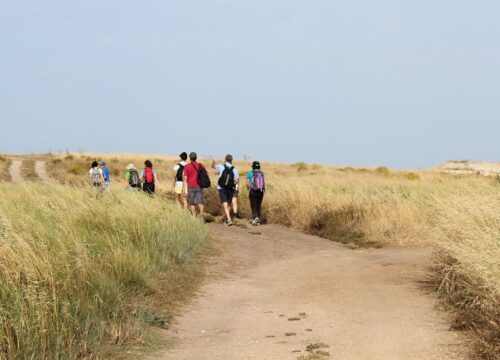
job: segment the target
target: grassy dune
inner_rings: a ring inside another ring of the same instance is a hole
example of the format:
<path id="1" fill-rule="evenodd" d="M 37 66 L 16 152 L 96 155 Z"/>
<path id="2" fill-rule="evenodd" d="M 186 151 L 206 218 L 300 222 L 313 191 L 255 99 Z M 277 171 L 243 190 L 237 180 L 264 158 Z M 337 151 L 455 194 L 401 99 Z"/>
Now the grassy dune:
<path id="1" fill-rule="evenodd" d="M 383 167 L 370 169 L 339 168 L 300 163 L 292 165 L 264 164 L 263 170 L 267 173 L 268 189 L 264 205 L 267 220 L 354 246 L 384 246 L 429 245 L 438 249 L 440 255 L 436 260 L 437 287 L 443 299 L 447 300 L 456 314 L 456 328 L 472 329 L 476 334 L 479 352 L 486 357 L 493 357 L 500 353 L 500 219 L 500 183 L 491 178 L 472 176 L 459 177 L 428 171 L 417 172 L 393 171 Z M 72 155 L 64 157 L 52 156 L 49 160 L 49 169 L 62 183 L 81 183 L 87 181 L 88 164 L 95 158 L 100 159 L 100 155 Z M 170 157 L 127 155 L 120 156 L 106 155 L 105 157 L 115 174 L 115 181 L 122 178 L 125 165 L 132 160 L 139 168 L 146 157 L 154 162 L 162 183 L 163 190 L 170 190 L 172 169 L 177 159 Z M 220 216 L 220 207 L 215 189 L 207 192 L 209 213 Z M 249 215 L 249 206 L 246 192 L 243 188 L 240 199 L 242 213 Z M 237 165 L 242 173 L 249 169 L 249 163 L 240 161 Z M 201 159 L 207 166 L 210 159 Z"/>
<path id="2" fill-rule="evenodd" d="M 113 182 L 123 182 L 124 176 L 126 172 L 126 168 L 129 163 L 134 163 L 138 170 L 144 168 L 144 162 L 147 158 L 152 161 L 162 186 L 168 189 L 171 185 L 172 169 L 176 162 L 176 158 L 165 156 L 154 155 L 122 154 L 118 155 L 100 154 L 69 154 L 65 155 L 46 155 L 45 158 L 47 166 L 47 171 L 57 180 L 63 184 L 81 185 L 88 182 L 88 171 L 93 160 L 105 160 L 111 171 Z"/>
<path id="3" fill-rule="evenodd" d="M 0 184 L 0 304 L 0 350 L 2 359 L 61 359 L 96 358 L 107 345 L 124 344 L 144 341 L 144 328 L 148 322 L 160 325 L 165 314 L 155 315 L 154 309 L 167 308 L 192 292 L 196 277 L 193 259 L 208 238 L 200 222 L 166 202 L 139 194 L 116 191 L 96 202 L 86 190 L 62 186 L 46 187 L 40 184 L 30 184 L 19 186 Z"/>

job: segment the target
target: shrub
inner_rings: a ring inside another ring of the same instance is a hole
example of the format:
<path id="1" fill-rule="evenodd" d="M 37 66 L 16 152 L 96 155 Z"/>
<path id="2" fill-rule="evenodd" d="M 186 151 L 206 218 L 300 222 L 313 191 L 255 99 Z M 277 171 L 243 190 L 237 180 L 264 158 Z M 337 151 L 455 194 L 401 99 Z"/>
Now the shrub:
<path id="1" fill-rule="evenodd" d="M 5 162 L 7 160 L 5 156 L 1 155 L 0 156 L 0 162 Z"/>
<path id="2" fill-rule="evenodd" d="M 74 156 L 70 154 L 67 155 L 63 158 L 67 161 L 71 161 L 74 160 Z"/>
<path id="3" fill-rule="evenodd" d="M 112 174 L 117 177 L 120 176 L 120 170 L 118 168 L 114 168 L 112 171 Z"/>
<path id="4" fill-rule="evenodd" d="M 375 169 L 376 173 L 377 173 L 384 176 L 389 176 L 391 175 L 391 171 L 388 168 L 384 166 L 381 166 Z"/>
<path id="5" fill-rule="evenodd" d="M 419 174 L 411 172 L 412 173 L 408 173 L 405 175 L 406 179 L 411 180 L 420 180 L 420 178 L 421 178 Z"/>
<path id="6" fill-rule="evenodd" d="M 299 172 L 308 170 L 308 165 L 303 162 L 300 162 L 293 164 L 294 168 L 295 166 L 298 172 L 299 170 Z"/>
<path id="7" fill-rule="evenodd" d="M 81 164 L 76 164 L 69 169 L 69 173 L 73 174 L 74 175 L 83 175 L 84 173 L 84 172 L 83 168 Z"/>

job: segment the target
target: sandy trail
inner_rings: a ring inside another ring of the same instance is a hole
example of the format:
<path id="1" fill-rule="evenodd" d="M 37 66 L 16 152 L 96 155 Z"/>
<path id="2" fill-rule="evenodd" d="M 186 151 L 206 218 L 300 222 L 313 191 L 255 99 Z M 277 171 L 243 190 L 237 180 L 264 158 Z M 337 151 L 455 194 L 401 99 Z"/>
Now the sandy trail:
<path id="1" fill-rule="evenodd" d="M 305 351 L 308 344 L 323 343 L 329 346 L 322 349 L 331 355 L 322 359 L 466 359 L 466 349 L 459 334 L 449 331 L 449 325 L 441 313 L 435 309 L 435 299 L 423 289 L 422 280 L 426 279 L 430 265 L 431 250 L 422 248 L 350 250 L 336 243 L 276 226 L 265 226 L 258 229 L 261 234 L 251 234 L 245 229 L 210 225 L 209 229 L 215 241 L 222 250 L 222 255 L 214 259 L 210 269 L 211 276 L 196 300 L 186 308 L 184 313 L 167 333 L 174 338 L 175 344 L 171 350 L 155 355 L 152 359 L 179 360 L 275 360 L 296 359 L 300 356 L 310 354 Z M 288 321 L 295 316 L 300 320 Z"/>
<path id="2" fill-rule="evenodd" d="M 9 170 L 10 175 L 11 177 L 11 181 L 16 184 L 23 182 L 23 178 L 21 172 L 22 164 L 23 164 L 22 160 L 12 160 Z"/>
<path id="3" fill-rule="evenodd" d="M 45 183 L 53 183 L 53 179 L 49 176 L 46 170 L 46 165 L 45 161 L 36 161 L 35 164 L 35 171 L 39 178 Z"/>

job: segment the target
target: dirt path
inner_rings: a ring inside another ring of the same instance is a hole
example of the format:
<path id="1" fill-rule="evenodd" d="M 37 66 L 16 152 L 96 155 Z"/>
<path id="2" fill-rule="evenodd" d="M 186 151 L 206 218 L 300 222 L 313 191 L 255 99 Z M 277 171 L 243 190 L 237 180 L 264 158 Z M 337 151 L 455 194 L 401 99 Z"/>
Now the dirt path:
<path id="1" fill-rule="evenodd" d="M 449 331 L 449 325 L 441 313 L 436 310 L 434 298 L 425 292 L 422 282 L 429 272 L 431 252 L 423 248 L 351 250 L 332 242 L 275 226 L 266 226 L 259 228 L 260 235 L 250 234 L 249 230 L 210 225 L 209 229 L 222 252 L 221 256 L 213 260 L 210 279 L 203 288 L 200 295 L 177 320 L 168 334 L 176 340 L 172 350 L 153 356 L 155 360 L 272 360 L 303 359 L 466 359 L 466 351 L 459 334 Z M 315 357 L 305 351 L 308 345 L 322 343 L 322 355 Z"/>
<path id="2" fill-rule="evenodd" d="M 48 174 L 46 170 L 46 165 L 45 161 L 36 161 L 35 164 L 35 171 L 38 176 L 41 180 L 42 182 L 47 183 L 51 183 L 54 181 L 53 180 Z"/>
<path id="3" fill-rule="evenodd" d="M 23 178 L 21 172 L 21 170 L 23 162 L 22 160 L 12 160 L 9 171 L 11 177 L 11 181 L 16 184 L 23 182 Z"/>

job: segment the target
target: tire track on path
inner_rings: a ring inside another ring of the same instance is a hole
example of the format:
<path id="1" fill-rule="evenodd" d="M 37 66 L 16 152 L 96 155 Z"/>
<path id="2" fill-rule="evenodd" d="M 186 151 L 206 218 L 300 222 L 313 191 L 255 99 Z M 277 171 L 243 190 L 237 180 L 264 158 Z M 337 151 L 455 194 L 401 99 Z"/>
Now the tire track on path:
<path id="1" fill-rule="evenodd" d="M 12 160 L 12 162 L 10 166 L 9 171 L 11 178 L 12 183 L 17 184 L 22 183 L 24 180 L 22 176 L 22 171 L 21 171 L 23 163 L 23 161 L 21 160 Z"/>
<path id="2" fill-rule="evenodd" d="M 38 176 L 41 180 L 42 182 L 47 183 L 54 183 L 54 181 L 48 174 L 46 170 L 46 162 L 44 161 L 40 161 L 40 160 L 35 162 L 35 171 Z"/>

